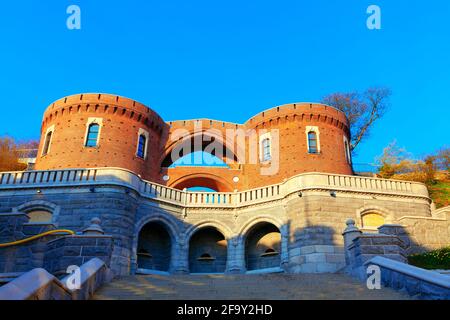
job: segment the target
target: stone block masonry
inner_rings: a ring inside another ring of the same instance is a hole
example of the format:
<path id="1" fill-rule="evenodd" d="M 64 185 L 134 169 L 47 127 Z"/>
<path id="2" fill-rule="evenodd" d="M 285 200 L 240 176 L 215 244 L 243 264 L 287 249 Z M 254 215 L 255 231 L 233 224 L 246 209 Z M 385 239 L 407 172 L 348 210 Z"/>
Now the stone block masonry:
<path id="1" fill-rule="evenodd" d="M 356 227 L 363 228 L 364 215 L 368 213 L 377 214 L 384 218 L 383 235 L 363 234 L 354 251 L 361 264 L 374 255 L 390 255 L 401 260 L 412 247 L 426 250 L 438 243 L 450 243 L 447 216 L 440 211 L 439 216 L 433 216 L 426 188 L 422 184 L 390 181 L 341 175 L 311 173 L 298 175 L 280 184 L 239 192 L 215 193 L 213 199 L 210 193 L 181 191 L 141 179 L 130 171 L 114 168 L 80 170 L 40 171 L 0 174 L 0 211 L 7 212 L 0 216 L 2 222 L 0 235 L 4 240 L 25 238 L 26 234 L 36 232 L 44 227 L 28 222 L 27 217 L 35 210 L 47 210 L 53 218 L 47 225 L 81 231 L 91 224 L 92 218 L 99 217 L 105 235 L 111 236 L 112 248 L 109 264 L 116 275 L 125 275 L 136 272 L 140 268 L 139 261 L 148 261 L 147 265 L 163 265 L 171 273 L 189 273 L 194 260 L 212 264 L 216 261 L 224 261 L 225 273 L 245 273 L 257 265 L 275 271 L 273 264 L 277 260 L 279 270 L 286 272 L 335 272 L 341 270 L 349 257 L 345 238 L 341 235 L 345 228 L 343 221 L 352 218 Z M 42 246 L 33 253 L 26 247 L 17 247 L 14 257 L 5 249 L 0 249 L 0 266 L 10 266 L 4 272 L 25 271 L 40 263 L 42 267 L 46 256 L 49 260 L 67 260 L 63 265 L 47 265 L 55 272 L 62 272 L 66 264 L 74 262 L 82 263 L 82 256 L 105 255 L 108 250 L 102 244 L 90 242 L 86 245 L 63 244 L 64 250 L 51 247 L 51 252 L 44 252 Z M 202 229 L 210 233 L 213 228 L 223 236 L 221 255 L 217 255 L 207 244 L 206 238 L 199 239 L 195 235 Z M 146 230 L 157 230 L 151 224 L 157 224 L 166 244 L 156 247 L 142 246 Z M 432 224 L 444 232 L 431 236 L 427 228 Z M 198 239 L 195 251 L 191 251 L 194 237 Z M 162 257 L 168 260 L 156 263 L 150 262 Z M 407 247 L 402 246 L 397 239 L 403 240 Z M 53 246 L 66 240 L 58 239 Z M 272 236 L 266 236 L 265 230 L 269 230 Z M 197 259 L 208 256 L 209 261 Z M 253 263 L 249 270 L 249 260 Z M 421 229 L 427 230 L 424 236 Z"/>
<path id="2" fill-rule="evenodd" d="M 77 235 L 73 236 L 66 236 L 51 241 L 47 243 L 47 248 L 44 259 L 44 268 L 48 271 L 57 276 L 66 274 L 68 266 L 74 265 L 79 266 L 96 257 L 102 260 L 109 267 L 111 263 L 111 257 L 113 249 L 113 240 L 112 236 L 96 235 Z"/>

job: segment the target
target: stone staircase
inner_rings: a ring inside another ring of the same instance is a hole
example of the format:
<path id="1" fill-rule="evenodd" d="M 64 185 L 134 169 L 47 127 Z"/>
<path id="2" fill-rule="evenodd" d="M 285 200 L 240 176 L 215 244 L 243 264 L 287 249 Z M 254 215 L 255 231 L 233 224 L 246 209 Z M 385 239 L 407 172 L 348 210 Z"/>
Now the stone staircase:
<path id="1" fill-rule="evenodd" d="M 182 300 L 225 300 L 229 299 L 272 300 L 346 299 L 377 300 L 396 300 L 411 299 L 407 294 L 383 287 L 379 290 L 370 290 L 362 283 L 344 274 L 268 274 L 246 275 L 227 275 L 221 274 L 199 275 L 139 275 L 122 277 L 100 288 L 92 298 L 96 300 L 112 300 L 116 299 L 125 300 L 129 299 L 136 300 L 163 300 L 167 299 Z"/>

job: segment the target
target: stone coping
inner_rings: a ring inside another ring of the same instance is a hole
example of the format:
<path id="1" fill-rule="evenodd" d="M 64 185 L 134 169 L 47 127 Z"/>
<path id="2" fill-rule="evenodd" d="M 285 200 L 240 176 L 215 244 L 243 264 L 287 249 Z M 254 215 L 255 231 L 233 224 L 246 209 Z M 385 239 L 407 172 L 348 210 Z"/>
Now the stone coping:
<path id="1" fill-rule="evenodd" d="M 47 287 L 53 283 L 58 286 L 70 296 L 70 293 L 64 286 L 62 282 L 42 268 L 37 268 L 25 273 L 19 277 L 13 280 L 0 288 L 0 300 L 26 300 L 38 293 L 40 289 Z"/>
<path id="2" fill-rule="evenodd" d="M 107 268 L 105 262 L 98 258 L 92 258 L 87 262 L 83 264 L 80 268 L 81 283 L 81 287 L 83 287 L 85 283 L 103 268 Z M 67 281 L 71 276 L 72 275 L 68 275 L 61 280 L 61 281 L 64 285 Z"/>
<path id="3" fill-rule="evenodd" d="M 212 207 L 235 208 L 282 199 L 299 192 L 314 191 L 353 193 L 357 193 L 401 197 L 411 197 L 430 201 L 429 195 L 425 185 L 420 183 L 407 181 L 383 179 L 315 172 L 299 174 L 288 179 L 281 183 L 262 187 L 227 193 L 215 192 L 195 192 L 180 190 L 144 180 L 129 170 L 118 168 L 110 168 L 73 169 L 14 172 L 6 172 L 0 173 L 0 190 L 29 189 L 38 189 L 37 192 L 41 192 L 40 188 L 88 187 L 92 188 L 98 186 L 121 186 L 135 191 L 144 197 L 184 207 Z"/>
<path id="4" fill-rule="evenodd" d="M 15 216 L 26 215 L 26 213 L 22 212 L 11 212 L 7 213 L 0 213 L 0 217 L 5 216 Z"/>
<path id="5" fill-rule="evenodd" d="M 47 242 L 47 244 L 50 244 L 57 241 L 61 241 L 62 239 L 71 238 L 84 238 L 82 239 L 89 238 L 113 238 L 113 236 L 111 235 L 90 235 L 76 234 L 74 235 L 67 235 L 59 237 L 60 238 L 53 239 Z"/>
<path id="6" fill-rule="evenodd" d="M 43 290 L 51 294 L 53 290 L 50 286 L 55 285 L 70 299 L 87 299 L 99 285 L 105 282 L 109 282 L 112 278 L 112 274 L 101 274 L 99 281 L 96 281 L 96 275 L 103 269 L 107 272 L 108 270 L 105 262 L 98 258 L 94 258 L 80 266 L 80 289 L 71 290 L 65 285 L 72 275 L 68 275 L 60 280 L 42 268 L 36 268 L 21 275 L 0 288 L 0 300 L 21 300 L 34 299 L 44 294 Z"/>
<path id="7" fill-rule="evenodd" d="M 380 256 L 377 256 L 364 263 L 364 265 L 377 265 L 384 268 L 419 279 L 420 280 L 448 289 L 450 289 L 450 277 L 433 271 L 427 270 L 420 268 L 407 264 L 394 260 L 385 258 Z"/>

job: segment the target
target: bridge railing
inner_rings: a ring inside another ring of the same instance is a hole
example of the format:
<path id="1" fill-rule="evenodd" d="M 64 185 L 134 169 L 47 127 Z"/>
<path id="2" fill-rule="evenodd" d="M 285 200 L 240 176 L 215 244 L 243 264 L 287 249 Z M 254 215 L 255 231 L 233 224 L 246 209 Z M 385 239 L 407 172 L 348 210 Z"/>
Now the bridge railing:
<path id="1" fill-rule="evenodd" d="M 119 185 L 138 192 L 144 196 L 155 200 L 187 207 L 236 207 L 280 199 L 296 192 L 311 190 L 321 190 L 355 192 L 363 192 L 404 196 L 414 196 L 428 198 L 428 191 L 424 184 L 414 182 L 373 178 L 367 177 L 320 173 L 305 173 L 290 178 L 281 183 L 237 192 L 196 192 L 176 189 L 142 179 L 131 171 L 119 168 L 99 168 L 95 169 L 75 169 L 36 171 L 8 172 L 0 173 L 0 189 L 37 188 L 42 188 L 62 186 L 87 185 L 94 187 L 104 185 Z"/>

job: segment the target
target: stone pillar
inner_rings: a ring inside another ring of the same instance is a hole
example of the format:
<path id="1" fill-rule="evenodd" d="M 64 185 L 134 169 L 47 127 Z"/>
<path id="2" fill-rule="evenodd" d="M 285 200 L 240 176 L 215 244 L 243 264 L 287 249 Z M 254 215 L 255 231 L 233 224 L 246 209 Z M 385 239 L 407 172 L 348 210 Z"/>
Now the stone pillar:
<path id="1" fill-rule="evenodd" d="M 226 273 L 230 273 L 234 274 L 241 273 L 246 273 L 245 254 L 245 239 L 242 237 L 237 237 L 228 240 L 227 245 L 227 262 Z"/>
<path id="2" fill-rule="evenodd" d="M 103 235 L 104 233 L 104 232 L 100 225 L 101 224 L 101 220 L 97 217 L 95 217 L 91 219 L 91 224 L 81 232 L 84 235 Z"/>
<path id="3" fill-rule="evenodd" d="M 343 233 L 344 243 L 345 256 L 346 264 L 350 265 L 352 260 L 351 255 L 349 250 L 349 246 L 353 243 L 353 240 L 359 237 L 362 233 L 355 225 L 355 221 L 353 219 L 349 219 L 345 222 L 347 226 Z"/>
<path id="4" fill-rule="evenodd" d="M 173 247 L 172 252 L 170 271 L 171 273 L 180 274 L 189 274 L 189 246 L 186 244 L 184 239 L 180 239 L 176 241 Z"/>
<path id="5" fill-rule="evenodd" d="M 280 267 L 287 272 L 288 271 L 289 259 L 289 233 L 287 225 L 283 225 L 280 230 L 281 236 L 281 256 Z"/>

